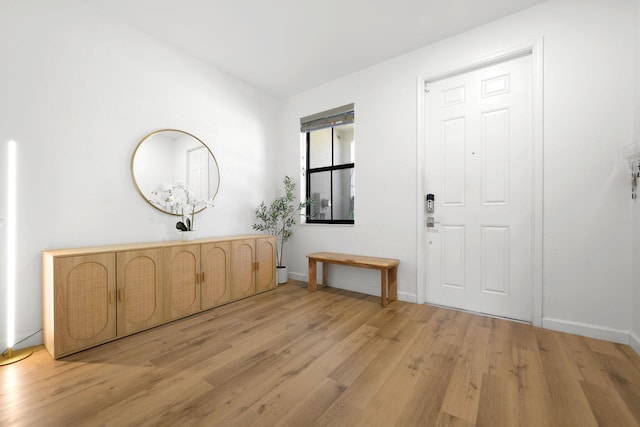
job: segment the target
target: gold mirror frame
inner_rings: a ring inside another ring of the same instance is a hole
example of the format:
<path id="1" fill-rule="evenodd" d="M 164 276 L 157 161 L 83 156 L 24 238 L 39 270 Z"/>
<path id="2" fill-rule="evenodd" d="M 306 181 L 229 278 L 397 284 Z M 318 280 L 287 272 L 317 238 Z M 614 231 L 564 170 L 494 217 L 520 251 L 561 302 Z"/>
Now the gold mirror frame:
<path id="1" fill-rule="evenodd" d="M 154 208 L 165 213 L 176 216 L 182 216 L 182 213 L 171 212 L 154 203 L 146 193 L 142 190 L 139 183 L 140 177 L 136 178 L 136 168 L 135 170 L 136 157 L 139 153 L 141 148 L 146 141 L 148 144 L 152 137 L 165 132 L 179 133 L 187 137 L 191 137 L 198 143 L 207 150 L 209 157 L 209 161 L 211 165 L 215 166 L 215 183 L 216 181 L 215 191 L 209 188 L 210 197 L 206 198 L 211 202 L 215 199 L 219 190 L 220 182 L 220 172 L 216 157 L 205 143 L 193 134 L 177 129 L 161 129 L 150 133 L 143 138 L 138 144 L 132 155 L 131 164 L 131 172 L 134 184 L 141 197 Z M 206 205 L 193 212 L 198 213 L 206 209 Z M 212 174 L 209 169 L 209 174 Z M 211 178 L 209 175 L 209 181 Z M 158 183 L 159 185 L 164 183 Z"/>

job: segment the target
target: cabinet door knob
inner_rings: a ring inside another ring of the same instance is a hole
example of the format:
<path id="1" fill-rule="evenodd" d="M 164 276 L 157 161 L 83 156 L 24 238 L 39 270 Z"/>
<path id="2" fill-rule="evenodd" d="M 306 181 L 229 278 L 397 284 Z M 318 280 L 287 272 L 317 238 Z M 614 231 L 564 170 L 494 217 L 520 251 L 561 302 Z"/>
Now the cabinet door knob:
<path id="1" fill-rule="evenodd" d="M 124 290 L 125 289 L 121 288 L 119 289 L 118 290 L 118 301 L 123 302 L 124 298 Z"/>

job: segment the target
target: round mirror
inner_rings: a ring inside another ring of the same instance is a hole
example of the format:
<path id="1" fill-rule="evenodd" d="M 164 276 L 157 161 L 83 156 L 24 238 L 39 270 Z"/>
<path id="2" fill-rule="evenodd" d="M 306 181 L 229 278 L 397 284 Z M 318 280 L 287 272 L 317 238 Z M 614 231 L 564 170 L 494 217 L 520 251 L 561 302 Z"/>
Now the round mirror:
<path id="1" fill-rule="evenodd" d="M 177 215 L 201 211 L 211 205 L 218 191 L 220 178 L 218 164 L 213 154 L 205 144 L 195 136 L 181 130 L 166 129 L 153 132 L 143 138 L 134 151 L 131 168 L 135 185 L 142 197 L 155 208 L 168 214 Z"/>

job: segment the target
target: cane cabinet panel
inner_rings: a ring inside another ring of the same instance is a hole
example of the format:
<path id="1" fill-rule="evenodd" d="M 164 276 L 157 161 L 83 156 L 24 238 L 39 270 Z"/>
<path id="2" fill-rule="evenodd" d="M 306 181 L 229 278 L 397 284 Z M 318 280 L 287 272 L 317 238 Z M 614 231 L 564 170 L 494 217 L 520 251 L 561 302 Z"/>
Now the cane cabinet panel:
<path id="1" fill-rule="evenodd" d="M 231 301 L 231 242 L 206 243 L 201 246 L 202 279 L 201 290 L 201 308 L 206 309 L 221 305 Z"/>
<path id="2" fill-rule="evenodd" d="M 190 245 L 188 246 L 177 246 L 164 249 L 165 271 L 165 279 L 164 286 L 166 299 L 165 308 L 165 319 L 170 320 L 196 313 L 200 310 L 200 245 Z"/>
<path id="3" fill-rule="evenodd" d="M 54 306 L 52 324 L 52 330 L 56 337 L 55 346 L 55 353 L 66 354 L 85 348 L 108 341 L 116 337 L 116 315 L 115 286 L 116 282 L 115 271 L 115 255 L 107 253 L 58 259 L 54 261 L 54 289 L 52 297 Z"/>
<path id="4" fill-rule="evenodd" d="M 232 242 L 232 256 L 231 260 L 232 268 L 232 274 L 231 291 L 232 299 L 240 299 L 252 295 L 256 293 L 255 284 L 255 272 L 256 268 L 255 261 L 255 239 L 245 239 Z"/>
<path id="5" fill-rule="evenodd" d="M 130 334 L 160 324 L 164 322 L 163 301 L 163 252 L 161 248 L 134 251 L 117 252 L 117 332 L 119 336 Z"/>
<path id="6" fill-rule="evenodd" d="M 276 287 L 276 272 L 275 268 L 276 262 L 275 256 L 276 256 L 275 240 L 270 238 L 263 238 L 261 239 L 256 239 L 256 293 L 258 293 L 273 289 Z"/>

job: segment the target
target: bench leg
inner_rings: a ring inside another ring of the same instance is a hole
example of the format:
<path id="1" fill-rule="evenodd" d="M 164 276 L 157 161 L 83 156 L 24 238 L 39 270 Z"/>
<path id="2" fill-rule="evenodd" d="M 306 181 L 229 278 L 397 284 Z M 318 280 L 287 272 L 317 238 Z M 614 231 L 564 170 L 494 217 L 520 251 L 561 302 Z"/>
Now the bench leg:
<path id="1" fill-rule="evenodd" d="M 386 307 L 387 305 L 387 271 L 383 269 L 379 271 L 381 272 L 381 303 L 382 307 Z"/>
<path id="2" fill-rule="evenodd" d="M 389 301 L 396 301 L 397 299 L 397 267 L 392 267 L 388 270 L 389 278 Z"/>
<path id="3" fill-rule="evenodd" d="M 314 293 L 317 289 L 316 276 L 316 261 L 314 260 L 309 259 L 308 266 L 308 290 Z"/>
<path id="4" fill-rule="evenodd" d="M 327 262 L 323 262 L 322 265 L 322 283 L 323 287 L 326 287 L 327 285 L 328 271 L 328 264 Z"/>

